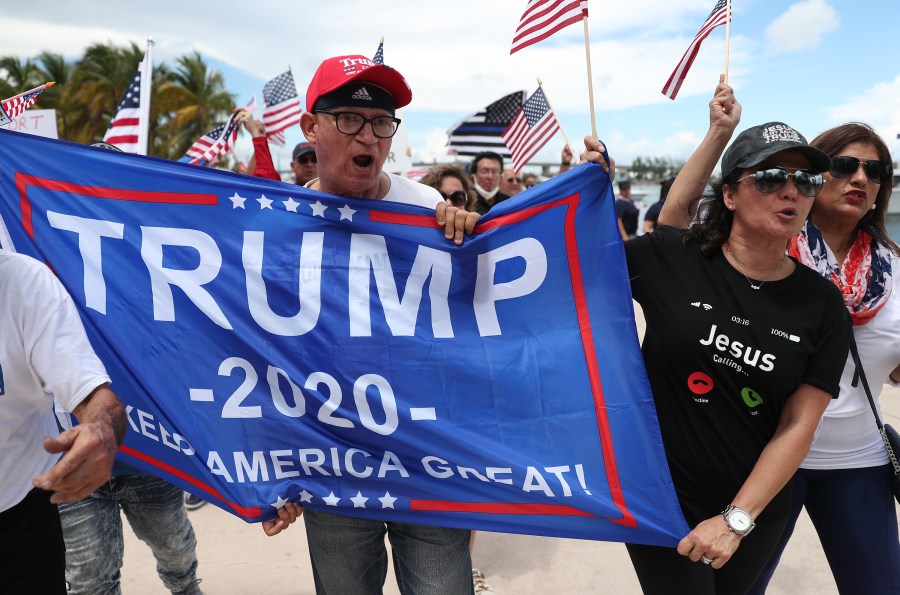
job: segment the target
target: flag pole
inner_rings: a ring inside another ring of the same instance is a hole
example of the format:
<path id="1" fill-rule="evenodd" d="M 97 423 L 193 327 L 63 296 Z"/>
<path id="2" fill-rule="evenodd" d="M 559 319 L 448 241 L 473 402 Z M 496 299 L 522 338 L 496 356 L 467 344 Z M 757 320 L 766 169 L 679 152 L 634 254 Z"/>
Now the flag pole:
<path id="1" fill-rule="evenodd" d="M 730 35 L 731 11 L 731 0 L 727 0 L 726 17 L 726 40 L 725 57 L 724 80 L 726 84 L 728 83 L 729 63 Z"/>
<path id="2" fill-rule="evenodd" d="M 147 41 L 147 49 L 143 61 L 143 72 L 141 72 L 139 114 L 139 124 L 137 154 L 144 155 L 148 155 L 149 138 L 150 102 L 152 83 L 152 47 L 154 44 L 152 37 L 148 36 Z"/>
<path id="3" fill-rule="evenodd" d="M 568 137 L 565 133 L 561 123 L 555 112 L 555 111 L 544 88 L 543 88 L 541 79 L 538 76 L 537 82 L 551 111 L 559 126 L 559 129 L 563 137 L 566 144 L 570 149 L 574 151 L 574 149 L 569 141 Z"/>
<path id="4" fill-rule="evenodd" d="M 595 112 L 593 95 L 592 76 L 588 26 L 587 15 L 583 16 L 584 34 L 587 71 L 587 79 L 588 85 L 592 136 L 598 139 L 595 120 Z"/>
<path id="5" fill-rule="evenodd" d="M 54 85 L 56 81 L 50 81 L 48 82 L 8 98 L 3 99 L 4 102 L 6 102 L 17 98 L 34 92 L 42 89 L 46 89 Z"/>

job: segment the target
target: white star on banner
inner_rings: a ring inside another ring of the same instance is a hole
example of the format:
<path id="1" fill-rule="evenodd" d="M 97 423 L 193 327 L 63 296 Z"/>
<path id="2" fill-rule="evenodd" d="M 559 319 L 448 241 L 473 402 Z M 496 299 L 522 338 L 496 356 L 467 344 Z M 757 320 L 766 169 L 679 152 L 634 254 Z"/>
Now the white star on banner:
<path id="1" fill-rule="evenodd" d="M 313 212 L 313 216 L 319 216 L 324 218 L 324 212 L 328 207 L 317 200 L 316 202 L 309 205 Z"/>
<path id="2" fill-rule="evenodd" d="M 357 211 L 349 207 L 349 205 L 345 205 L 337 210 L 341 213 L 340 220 L 346 219 L 352 221 L 352 217 Z"/>
<path id="3" fill-rule="evenodd" d="M 271 504 L 274 508 L 279 509 L 285 506 L 289 501 L 290 500 L 285 499 L 280 496 L 279 495 L 276 501 L 276 502 Z"/>
<path id="4" fill-rule="evenodd" d="M 382 504 L 382 508 L 389 508 L 394 509 L 394 502 L 398 499 L 391 496 L 389 492 L 386 491 L 385 496 L 378 498 L 378 499 Z"/>
<path id="5" fill-rule="evenodd" d="M 301 203 L 297 202 L 291 197 L 286 201 L 282 201 L 287 211 L 296 213 L 298 207 Z"/>
<path id="6" fill-rule="evenodd" d="M 350 498 L 354 505 L 354 508 L 366 508 L 365 503 L 369 498 L 362 495 L 360 490 L 355 497 Z"/>
<path id="7" fill-rule="evenodd" d="M 246 200 L 246 198 L 239 196 L 236 191 L 233 196 L 229 197 L 233 204 L 233 209 L 242 208 L 240 209 L 245 209 L 244 203 Z"/>
<path id="8" fill-rule="evenodd" d="M 330 506 L 336 506 L 340 500 L 340 498 L 335 496 L 333 492 L 330 492 L 328 497 L 323 497 L 323 501 Z"/>
<path id="9" fill-rule="evenodd" d="M 312 501 L 313 495 L 304 489 L 300 493 L 300 501 L 304 503 L 311 503 Z"/>
<path id="10" fill-rule="evenodd" d="M 261 210 L 268 209 L 272 210 L 271 206 L 273 201 L 269 199 L 264 195 L 260 195 L 262 196 L 256 200 L 261 204 Z"/>

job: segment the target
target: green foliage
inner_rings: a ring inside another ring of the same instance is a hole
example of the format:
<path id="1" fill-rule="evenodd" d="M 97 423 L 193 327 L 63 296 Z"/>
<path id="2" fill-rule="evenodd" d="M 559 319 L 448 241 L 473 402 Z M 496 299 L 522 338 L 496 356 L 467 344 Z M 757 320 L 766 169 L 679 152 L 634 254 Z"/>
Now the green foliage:
<path id="1" fill-rule="evenodd" d="M 128 47 L 117 47 L 110 43 L 97 43 L 88 47 L 81 58 L 68 63 L 62 55 L 44 51 L 34 59 L 11 56 L 0 57 L 0 98 L 6 98 L 49 81 L 55 81 L 55 85 L 41 95 L 38 107 L 57 109 L 57 125 L 61 139 L 87 144 L 101 140 L 143 56 L 144 50 L 133 41 Z M 176 58 L 174 71 L 167 64 L 154 64 L 151 93 L 148 154 L 178 160 L 196 139 L 227 118 L 235 106 L 235 96 L 227 91 L 224 78 L 220 72 L 209 67 L 198 52 Z"/>
<path id="2" fill-rule="evenodd" d="M 633 160 L 629 172 L 629 177 L 634 180 L 645 181 L 659 181 L 674 176 L 681 170 L 684 165 L 684 161 L 665 157 L 652 157 L 636 156 Z"/>

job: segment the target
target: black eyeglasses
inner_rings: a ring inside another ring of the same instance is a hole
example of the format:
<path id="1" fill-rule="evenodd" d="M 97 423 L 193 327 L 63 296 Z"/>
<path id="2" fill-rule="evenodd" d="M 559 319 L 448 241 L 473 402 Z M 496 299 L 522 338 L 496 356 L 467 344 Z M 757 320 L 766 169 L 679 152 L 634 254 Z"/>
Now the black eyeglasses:
<path id="1" fill-rule="evenodd" d="M 460 206 L 464 205 L 467 201 L 467 194 L 463 191 L 457 191 L 447 194 L 443 192 L 439 191 L 441 195 L 445 200 L 449 200 L 453 206 Z"/>
<path id="2" fill-rule="evenodd" d="M 522 181 L 518 178 L 516 177 L 508 177 L 510 178 L 506 178 L 506 183 L 511 184 L 515 182 L 515 183 L 519 183 Z"/>
<path id="3" fill-rule="evenodd" d="M 853 175 L 858 169 L 860 165 L 862 165 L 866 176 L 869 181 L 875 184 L 881 184 L 890 180 L 893 174 L 892 166 L 879 160 L 870 160 L 864 161 L 852 156 L 839 156 L 833 158 L 831 168 L 829 172 L 833 178 L 846 178 Z"/>
<path id="4" fill-rule="evenodd" d="M 334 117 L 338 131 L 347 135 L 355 135 L 359 133 L 367 123 L 371 123 L 372 129 L 375 136 L 379 138 L 391 138 L 396 132 L 401 121 L 400 119 L 388 116 L 378 116 L 374 118 L 366 118 L 360 114 L 353 112 L 349 112 L 337 111 L 333 112 L 321 110 L 313 113 L 323 113 Z"/>
<path id="5" fill-rule="evenodd" d="M 303 155 L 296 158 L 297 163 L 305 165 L 310 163 L 315 164 L 317 163 L 317 155 Z"/>
<path id="6" fill-rule="evenodd" d="M 765 194 L 772 193 L 782 188 L 787 182 L 789 177 L 793 176 L 797 190 L 802 194 L 808 197 L 814 197 L 821 190 L 824 180 L 822 175 L 803 170 L 798 170 L 792 173 L 780 167 L 776 167 L 758 171 L 753 174 L 738 179 L 737 183 L 752 178 L 758 191 Z"/>

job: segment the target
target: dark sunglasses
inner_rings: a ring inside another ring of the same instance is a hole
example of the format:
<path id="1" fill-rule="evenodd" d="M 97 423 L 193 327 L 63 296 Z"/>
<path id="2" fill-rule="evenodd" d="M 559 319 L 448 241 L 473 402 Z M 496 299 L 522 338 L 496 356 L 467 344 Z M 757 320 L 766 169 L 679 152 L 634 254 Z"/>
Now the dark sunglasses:
<path id="1" fill-rule="evenodd" d="M 519 178 L 515 177 L 510 177 L 505 179 L 508 184 L 516 183 L 520 183 L 521 181 Z"/>
<path id="2" fill-rule="evenodd" d="M 302 155 L 296 159 L 297 162 L 304 165 L 310 163 L 317 164 L 317 159 L 316 155 Z"/>
<path id="3" fill-rule="evenodd" d="M 862 165 L 866 176 L 870 182 L 877 184 L 881 184 L 890 180 L 893 173 L 892 166 L 879 160 L 872 160 L 862 161 L 856 157 L 848 156 L 839 156 L 832 159 L 832 165 L 829 172 L 833 178 L 846 178 L 853 175 L 858 169 L 860 165 Z"/>
<path id="4" fill-rule="evenodd" d="M 821 190 L 824 180 L 822 175 L 803 170 L 798 170 L 792 173 L 780 167 L 776 167 L 758 171 L 753 174 L 738 179 L 737 183 L 752 178 L 758 191 L 765 194 L 776 192 L 786 184 L 789 178 L 793 175 L 796 188 L 802 194 L 808 197 L 814 197 Z"/>
<path id="5" fill-rule="evenodd" d="M 444 193 L 439 191 L 442 196 L 445 200 L 450 200 L 451 204 L 455 206 L 460 206 L 464 205 L 467 201 L 467 194 L 463 191 L 456 191 L 449 194 Z"/>

